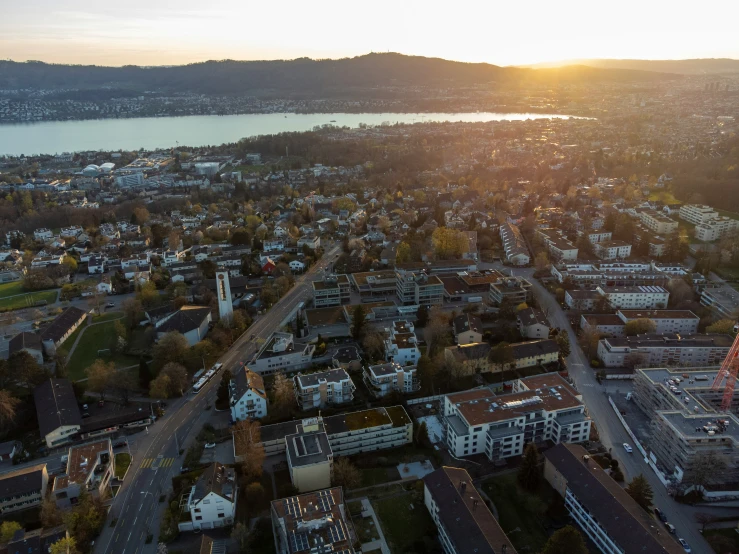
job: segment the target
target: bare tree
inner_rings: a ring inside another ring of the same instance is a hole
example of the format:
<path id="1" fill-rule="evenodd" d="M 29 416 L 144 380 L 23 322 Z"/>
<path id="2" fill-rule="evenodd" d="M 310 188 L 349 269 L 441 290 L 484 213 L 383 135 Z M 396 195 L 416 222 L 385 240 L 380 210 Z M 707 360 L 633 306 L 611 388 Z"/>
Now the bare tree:
<path id="1" fill-rule="evenodd" d="M 233 428 L 234 444 L 236 454 L 242 459 L 241 463 L 242 473 L 248 477 L 248 480 L 254 480 L 260 477 L 262 473 L 262 467 L 265 457 L 265 452 L 261 441 L 260 422 L 252 420 L 244 420 L 236 423 Z"/>
<path id="2" fill-rule="evenodd" d="M 283 372 L 278 372 L 275 377 L 273 384 L 274 398 L 275 407 L 279 413 L 283 414 L 287 413 L 294 404 L 295 400 L 294 395 L 294 389 L 292 380 L 286 377 Z"/>
<path id="3" fill-rule="evenodd" d="M 361 483 L 361 476 L 359 470 L 346 457 L 342 457 L 335 462 L 333 467 L 332 482 L 332 486 L 341 486 L 348 490 L 358 488 Z"/>

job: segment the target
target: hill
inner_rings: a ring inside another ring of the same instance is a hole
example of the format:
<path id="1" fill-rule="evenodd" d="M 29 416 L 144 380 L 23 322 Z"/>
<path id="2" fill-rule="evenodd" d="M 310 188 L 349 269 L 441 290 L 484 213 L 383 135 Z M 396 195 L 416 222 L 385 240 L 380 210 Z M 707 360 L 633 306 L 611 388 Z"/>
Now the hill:
<path id="1" fill-rule="evenodd" d="M 68 89 L 85 90 L 104 89 L 124 91 L 174 91 L 207 94 L 251 94 L 256 95 L 283 94 L 311 96 L 318 93 L 385 87 L 465 87 L 469 86 L 538 83 L 617 81 L 655 81 L 680 78 L 676 75 L 618 68 L 595 68 L 582 65 L 544 69 L 503 67 L 482 63 L 465 63 L 440 59 L 390 53 L 374 54 L 335 60 L 315 60 L 307 58 L 269 61 L 210 61 L 182 66 L 152 67 L 127 66 L 113 67 L 49 64 L 41 62 L 0 61 L 0 89 Z"/>
<path id="2" fill-rule="evenodd" d="M 658 72 L 687 75 L 739 73 L 739 60 L 725 58 L 711 59 L 661 60 L 615 59 L 586 59 L 552 62 L 530 65 L 525 67 L 538 69 L 563 67 L 575 64 L 601 69 L 611 69 L 634 70 L 652 72 Z"/>

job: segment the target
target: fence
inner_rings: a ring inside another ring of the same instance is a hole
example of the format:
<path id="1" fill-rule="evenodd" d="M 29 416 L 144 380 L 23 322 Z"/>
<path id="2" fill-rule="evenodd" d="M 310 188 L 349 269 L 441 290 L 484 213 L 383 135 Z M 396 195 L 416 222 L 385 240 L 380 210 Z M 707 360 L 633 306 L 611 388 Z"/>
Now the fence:
<path id="1" fill-rule="evenodd" d="M 423 403 L 431 402 L 439 400 L 440 401 L 444 399 L 446 395 L 436 395 L 434 396 L 430 396 L 419 398 L 410 399 L 406 401 L 406 405 L 413 405 Z"/>

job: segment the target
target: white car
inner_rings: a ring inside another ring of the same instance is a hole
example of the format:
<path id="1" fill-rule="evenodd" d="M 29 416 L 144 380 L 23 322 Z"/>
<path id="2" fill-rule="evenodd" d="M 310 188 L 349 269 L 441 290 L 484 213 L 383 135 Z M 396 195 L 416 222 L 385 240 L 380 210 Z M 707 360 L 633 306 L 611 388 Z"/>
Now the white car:
<path id="1" fill-rule="evenodd" d="M 627 453 L 631 453 L 633 452 L 633 448 L 627 443 L 623 443 L 623 447 L 624 449 Z"/>
<path id="2" fill-rule="evenodd" d="M 216 443 L 206 443 L 204 446 L 205 449 L 211 449 L 216 447 Z"/>
<path id="3" fill-rule="evenodd" d="M 680 538 L 678 538 L 678 541 L 685 551 L 687 553 L 691 553 L 691 549 L 689 545 L 684 539 Z"/>
<path id="4" fill-rule="evenodd" d="M 115 304 L 112 302 L 108 302 L 106 305 L 107 308 L 111 308 L 115 307 Z"/>

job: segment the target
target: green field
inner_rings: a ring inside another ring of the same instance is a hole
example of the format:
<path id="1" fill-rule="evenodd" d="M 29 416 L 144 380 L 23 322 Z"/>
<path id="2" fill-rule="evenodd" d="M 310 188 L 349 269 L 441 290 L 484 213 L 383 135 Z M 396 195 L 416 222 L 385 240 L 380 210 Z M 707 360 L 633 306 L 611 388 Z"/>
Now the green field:
<path id="1" fill-rule="evenodd" d="M 113 312 L 108 312 L 101 315 L 97 315 L 93 316 L 93 323 L 100 323 L 108 321 L 114 321 L 123 317 L 123 313 L 119 311 L 111 311 Z"/>
<path id="2" fill-rule="evenodd" d="M 114 328 L 114 320 L 96 325 L 92 325 L 84 328 L 79 342 L 68 363 L 67 369 L 70 380 L 79 380 L 85 378 L 84 370 L 91 365 L 98 358 L 108 361 L 114 361 L 117 368 L 138 365 L 139 357 L 122 354 L 112 354 L 108 351 L 100 354 L 99 350 L 108 349 L 115 335 Z M 70 349 L 73 343 L 69 343 Z"/>
<path id="3" fill-rule="evenodd" d="M 392 552 L 423 551 L 413 545 L 422 544 L 425 537 L 434 537 L 438 534 L 432 520 L 425 507 L 421 495 L 409 493 L 398 496 L 373 501 L 373 506 L 379 519 L 386 539 Z"/>
<path id="4" fill-rule="evenodd" d="M 47 290 L 24 294 L 21 296 L 16 296 L 0 298 L 0 312 L 8 311 L 32 307 L 36 304 L 44 301 L 48 304 L 52 304 L 56 302 L 58 292 L 55 290 Z"/>
<path id="5" fill-rule="evenodd" d="M 651 201 L 657 201 L 662 202 L 666 204 L 679 204 L 680 202 L 670 191 L 656 189 L 651 191 L 648 199 Z"/>
<path id="6" fill-rule="evenodd" d="M 716 554 L 731 554 L 739 552 L 739 535 L 735 528 L 724 528 L 722 529 L 708 529 L 703 532 L 705 538 Z"/>
<path id="7" fill-rule="evenodd" d="M 123 452 L 115 455 L 115 475 L 118 479 L 122 479 L 125 475 L 127 470 L 131 463 L 131 456 L 127 453 Z"/>
<path id="8" fill-rule="evenodd" d="M 0 299 L 6 297 L 20 294 L 24 293 L 22 281 L 14 281 L 16 282 L 5 283 L 0 285 Z"/>

